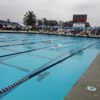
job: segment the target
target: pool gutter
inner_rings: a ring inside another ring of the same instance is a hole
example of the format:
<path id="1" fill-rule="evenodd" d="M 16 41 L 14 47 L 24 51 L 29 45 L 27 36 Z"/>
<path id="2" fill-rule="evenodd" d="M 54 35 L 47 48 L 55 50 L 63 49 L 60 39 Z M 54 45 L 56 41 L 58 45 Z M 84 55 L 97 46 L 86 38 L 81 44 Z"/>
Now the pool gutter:
<path id="1" fill-rule="evenodd" d="M 98 54 L 98 55 L 91 64 L 88 68 L 76 83 L 70 91 L 66 96 L 64 99 L 65 100 L 100 100 L 100 54 Z M 91 91 L 87 89 L 88 86 L 92 86 L 96 88 L 96 91 Z"/>
<path id="2" fill-rule="evenodd" d="M 19 31 L 5 30 L 0 30 L 0 33 L 11 33 L 24 34 L 42 34 L 49 35 L 53 35 L 66 36 L 75 37 L 79 37 L 92 38 L 96 38 L 100 39 L 100 36 L 93 36 L 79 35 L 73 35 L 63 34 L 59 33 L 61 34 L 53 33 L 42 32 L 34 31 L 27 31 L 29 32 L 25 31 Z"/>

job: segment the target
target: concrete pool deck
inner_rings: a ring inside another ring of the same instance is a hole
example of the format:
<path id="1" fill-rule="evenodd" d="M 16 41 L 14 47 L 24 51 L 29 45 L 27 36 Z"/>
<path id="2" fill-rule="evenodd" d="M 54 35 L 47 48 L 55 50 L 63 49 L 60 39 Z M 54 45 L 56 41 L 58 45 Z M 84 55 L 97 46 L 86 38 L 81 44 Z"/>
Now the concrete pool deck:
<path id="1" fill-rule="evenodd" d="M 83 74 L 80 78 L 72 88 L 69 92 L 64 99 L 65 100 L 100 100 L 100 53 L 99 53 L 92 63 L 90 65 L 88 68 Z M 91 91 L 87 89 L 88 86 L 92 86 L 96 88 L 96 91 Z"/>

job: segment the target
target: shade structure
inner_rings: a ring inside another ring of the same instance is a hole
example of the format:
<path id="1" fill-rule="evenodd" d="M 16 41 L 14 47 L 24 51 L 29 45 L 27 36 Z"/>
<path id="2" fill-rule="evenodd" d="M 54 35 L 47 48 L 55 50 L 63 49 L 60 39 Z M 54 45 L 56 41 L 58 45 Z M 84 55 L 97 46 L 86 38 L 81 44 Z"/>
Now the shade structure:
<path id="1" fill-rule="evenodd" d="M 54 29 L 59 28 L 58 26 L 53 26 Z"/>
<path id="2" fill-rule="evenodd" d="M 11 22 L 8 24 L 13 25 L 14 25 L 14 22 Z"/>
<path id="3" fill-rule="evenodd" d="M 0 22 L 0 25 L 2 25 L 2 22 Z"/>
<path id="4" fill-rule="evenodd" d="M 47 28 L 51 28 L 53 27 L 49 25 L 47 26 L 45 27 Z"/>
<path id="5" fill-rule="evenodd" d="M 39 28 L 46 28 L 46 26 L 44 25 L 40 25 Z"/>
<path id="6" fill-rule="evenodd" d="M 94 30 L 96 28 L 93 27 L 89 27 L 90 30 Z"/>
<path id="7" fill-rule="evenodd" d="M 7 25 L 10 24 L 6 21 L 2 22 L 3 25 Z"/>
<path id="8" fill-rule="evenodd" d="M 97 31 L 100 31 L 100 28 L 96 28 L 93 30 Z"/>
<path id="9" fill-rule="evenodd" d="M 84 27 L 79 27 L 78 29 L 83 30 L 87 29 Z"/>
<path id="10" fill-rule="evenodd" d="M 69 29 L 70 27 L 69 26 L 65 26 L 64 29 Z"/>
<path id="11" fill-rule="evenodd" d="M 98 31 L 100 31 L 100 28 L 98 28 Z"/>
<path id="12" fill-rule="evenodd" d="M 72 29 L 78 29 L 80 27 L 74 26 L 73 25 Z"/>
<path id="13" fill-rule="evenodd" d="M 19 23 L 16 23 L 14 24 L 19 25 Z"/>

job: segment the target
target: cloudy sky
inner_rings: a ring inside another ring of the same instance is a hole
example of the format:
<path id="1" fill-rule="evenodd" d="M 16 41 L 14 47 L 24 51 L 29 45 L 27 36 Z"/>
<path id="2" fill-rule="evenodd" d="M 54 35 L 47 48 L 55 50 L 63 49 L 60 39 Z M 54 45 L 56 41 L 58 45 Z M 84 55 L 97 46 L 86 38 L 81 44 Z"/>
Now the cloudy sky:
<path id="1" fill-rule="evenodd" d="M 5 20 L 10 19 L 10 21 L 19 22 L 20 24 L 23 23 L 23 17 L 27 11 L 33 11 L 36 15 L 38 19 L 47 18 L 48 20 L 53 19 L 51 20 L 63 21 L 67 21 L 72 20 L 73 14 L 87 14 L 87 20 L 91 25 L 92 26 L 100 26 L 100 0 L 0 0 L 0 18 L 1 20 Z"/>

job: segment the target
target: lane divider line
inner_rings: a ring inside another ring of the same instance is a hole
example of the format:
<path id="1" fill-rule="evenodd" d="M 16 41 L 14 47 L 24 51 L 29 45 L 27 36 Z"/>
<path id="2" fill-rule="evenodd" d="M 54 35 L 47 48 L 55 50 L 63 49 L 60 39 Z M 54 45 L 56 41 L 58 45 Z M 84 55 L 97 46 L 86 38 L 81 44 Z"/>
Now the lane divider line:
<path id="1" fill-rule="evenodd" d="M 5 55 L 1 55 L 0 58 L 1 58 L 14 55 L 26 53 L 38 50 L 44 49 L 52 47 L 55 47 L 59 45 L 53 45 L 55 46 L 51 46 L 39 48 L 31 50 L 23 51 L 15 53 Z M 70 42 L 64 43 L 65 44 L 74 43 L 75 41 L 74 42 Z M 62 45 L 63 45 L 64 44 L 62 44 Z"/>

